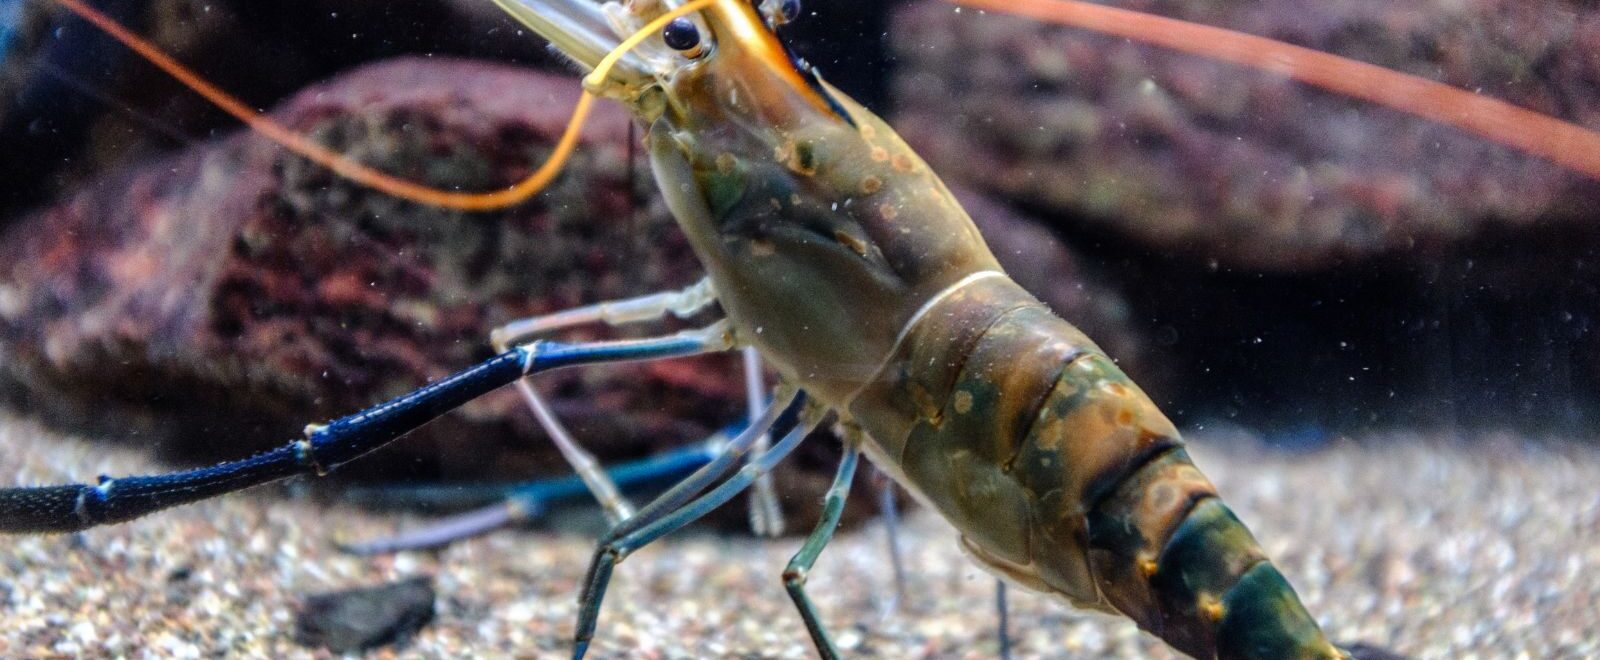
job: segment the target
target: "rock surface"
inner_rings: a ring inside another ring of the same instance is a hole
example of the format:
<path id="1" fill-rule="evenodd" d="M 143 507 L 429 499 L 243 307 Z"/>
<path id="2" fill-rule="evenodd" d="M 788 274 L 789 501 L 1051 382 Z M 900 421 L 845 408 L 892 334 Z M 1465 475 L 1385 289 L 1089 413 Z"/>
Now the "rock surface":
<path id="1" fill-rule="evenodd" d="M 956 9 L 943 1 L 907 4 L 894 18 L 891 34 L 901 66 L 894 81 L 900 131 L 946 176 L 1056 213 L 1057 222 L 1091 227 L 1161 250 L 1231 268 L 1284 272 L 1315 271 L 1402 253 L 1418 255 L 1498 229 L 1519 229 L 1554 223 L 1591 224 L 1600 203 L 1600 184 L 1460 131 L 1230 64 L 1017 18 Z M 1582 2 L 1439 1 L 1401 8 L 1385 2 L 1186 2 L 1139 0 L 1118 6 L 1271 37 L 1427 77 L 1600 129 L 1600 64 L 1591 55 L 1600 45 L 1600 19 Z"/>

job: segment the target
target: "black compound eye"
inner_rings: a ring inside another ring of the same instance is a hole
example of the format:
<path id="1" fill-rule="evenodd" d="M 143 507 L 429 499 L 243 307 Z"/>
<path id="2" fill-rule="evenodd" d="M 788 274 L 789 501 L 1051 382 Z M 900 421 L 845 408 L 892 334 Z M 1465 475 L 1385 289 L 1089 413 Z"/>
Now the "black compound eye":
<path id="1" fill-rule="evenodd" d="M 800 0 L 780 0 L 779 10 L 785 22 L 795 21 L 801 13 L 801 4 Z"/>
<path id="2" fill-rule="evenodd" d="M 662 36 L 667 46 L 678 51 L 689 52 L 698 48 L 701 40 L 699 32 L 694 23 L 685 17 L 679 17 L 669 22 L 663 29 Z"/>

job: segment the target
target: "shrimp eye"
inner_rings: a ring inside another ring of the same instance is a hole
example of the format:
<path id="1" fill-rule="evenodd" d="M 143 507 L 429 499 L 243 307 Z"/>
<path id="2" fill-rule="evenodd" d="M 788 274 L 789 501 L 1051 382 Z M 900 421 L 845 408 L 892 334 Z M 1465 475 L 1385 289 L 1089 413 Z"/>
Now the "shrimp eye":
<path id="1" fill-rule="evenodd" d="M 779 10 L 785 22 L 791 22 L 798 18 L 801 12 L 801 4 L 800 0 L 780 0 Z"/>
<path id="2" fill-rule="evenodd" d="M 699 31 L 693 22 L 682 16 L 669 22 L 663 29 L 662 36 L 667 46 L 673 49 L 692 56 L 697 52 L 701 42 Z"/>

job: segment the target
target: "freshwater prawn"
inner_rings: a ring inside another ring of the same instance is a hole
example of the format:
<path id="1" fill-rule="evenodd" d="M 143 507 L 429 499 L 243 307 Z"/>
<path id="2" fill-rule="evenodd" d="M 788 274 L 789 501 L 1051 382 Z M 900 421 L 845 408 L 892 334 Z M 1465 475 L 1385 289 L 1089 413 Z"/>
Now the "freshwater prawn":
<path id="1" fill-rule="evenodd" d="M 1171 422 L 1090 339 L 1048 310 L 1004 275 L 968 217 L 932 171 L 884 123 L 790 56 L 772 30 L 796 16 L 790 1 L 699 0 L 673 7 L 644 0 L 602 7 L 577 0 L 524 5 L 517 0 L 495 1 L 589 71 L 579 116 L 596 96 L 622 102 L 650 131 L 646 142 L 659 188 L 708 272 L 702 285 L 505 327 L 494 336 L 500 354 L 476 367 L 355 415 L 307 427 L 304 437 L 270 453 L 209 468 L 152 477 L 101 478 L 100 483 L 0 489 L 0 532 L 63 532 L 120 521 L 301 473 L 325 474 L 478 395 L 548 369 L 751 348 L 779 373 L 781 384 L 773 401 L 709 463 L 637 512 L 609 505 L 615 524 L 599 545 L 584 584 L 574 642 L 575 658 L 587 650 L 613 569 L 629 554 L 725 503 L 756 483 L 831 414 L 846 447 L 820 523 L 783 573 L 784 583 L 822 656 L 839 655 L 805 591 L 807 573 L 831 537 L 862 454 L 955 525 L 971 558 L 1009 582 L 1090 609 L 1119 612 L 1181 651 L 1200 658 L 1341 657 L 1259 546 L 1189 459 Z M 572 343 L 533 339 L 551 328 L 577 322 L 630 322 L 700 312 L 715 302 L 727 316 L 699 329 L 642 340 Z M 499 204 L 538 189 L 538 182 L 487 203 L 477 195 L 442 196 L 334 167 L 337 171 L 402 197 L 430 203 Z M 758 446 L 769 431 L 782 438 L 764 452 Z M 529 180 L 560 169 L 554 157 Z"/>

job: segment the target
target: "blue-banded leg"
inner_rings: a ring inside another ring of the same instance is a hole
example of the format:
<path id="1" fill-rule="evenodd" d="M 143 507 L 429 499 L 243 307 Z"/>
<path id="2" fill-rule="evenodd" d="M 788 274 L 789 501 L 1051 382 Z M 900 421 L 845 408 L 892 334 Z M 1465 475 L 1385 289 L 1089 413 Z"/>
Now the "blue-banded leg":
<path id="1" fill-rule="evenodd" d="M 802 618 L 820 656 L 825 660 L 831 660 L 839 657 L 837 650 L 821 622 L 805 588 L 809 573 L 815 562 L 836 531 L 854 476 L 860 453 L 859 440 L 846 433 L 843 454 L 834 481 L 825 495 L 821 519 L 800 549 L 791 559 L 783 574 L 783 583 Z"/>
<path id="2" fill-rule="evenodd" d="M 651 339 L 581 343 L 542 342 L 514 347 L 480 364 L 398 398 L 323 425 L 307 425 L 304 437 L 277 449 L 244 459 L 210 467 L 162 475 L 113 478 L 102 476 L 96 485 L 80 484 L 0 489 L 0 533 L 47 533 L 76 531 L 99 525 L 125 521 L 174 506 L 194 502 L 300 474 L 324 474 L 385 445 L 415 428 L 488 392 L 535 372 L 587 364 L 654 359 L 728 350 L 732 341 L 725 321 L 709 327 Z"/>
<path id="3" fill-rule="evenodd" d="M 508 526 L 530 522 L 553 506 L 588 497 L 590 490 L 581 476 L 574 475 L 509 484 L 485 484 L 394 486 L 354 489 L 346 493 L 347 500 L 366 505 L 410 508 L 434 506 L 455 508 L 478 507 L 472 510 L 435 521 L 421 528 L 369 541 L 340 544 L 341 549 L 354 554 L 369 555 L 438 547 Z M 607 477 L 625 492 L 664 486 L 674 483 L 707 464 L 723 451 L 730 439 L 748 426 L 741 420 L 705 440 L 660 455 L 614 465 L 606 470 Z"/>
<path id="4" fill-rule="evenodd" d="M 582 659 L 593 637 L 600 608 L 616 564 L 636 550 L 698 519 L 734 498 L 785 458 L 817 425 L 825 412 L 809 407 L 801 411 L 801 419 L 766 453 L 745 465 L 725 481 L 698 498 L 686 501 L 732 469 L 738 458 L 732 456 L 733 446 L 726 456 L 734 459 L 720 466 L 715 462 L 645 507 L 633 518 L 618 525 L 601 540 L 587 573 L 579 604 L 579 617 L 574 636 L 574 659 Z M 804 394 L 795 395 L 795 406 L 803 406 Z M 769 430 L 752 426 L 747 432 Z"/>
<path id="5" fill-rule="evenodd" d="M 512 345 L 526 342 L 566 328 L 597 323 L 613 327 L 636 323 L 660 320 L 670 315 L 681 319 L 690 317 L 708 308 L 716 299 L 709 279 L 703 279 L 695 284 L 680 290 L 654 293 L 631 298 L 595 303 L 548 314 L 516 320 L 493 330 L 489 337 L 497 351 Z M 549 407 L 530 380 L 524 378 L 516 383 L 517 389 L 540 425 L 601 507 L 612 524 L 633 516 L 633 507 L 591 453 L 585 450 Z"/>

